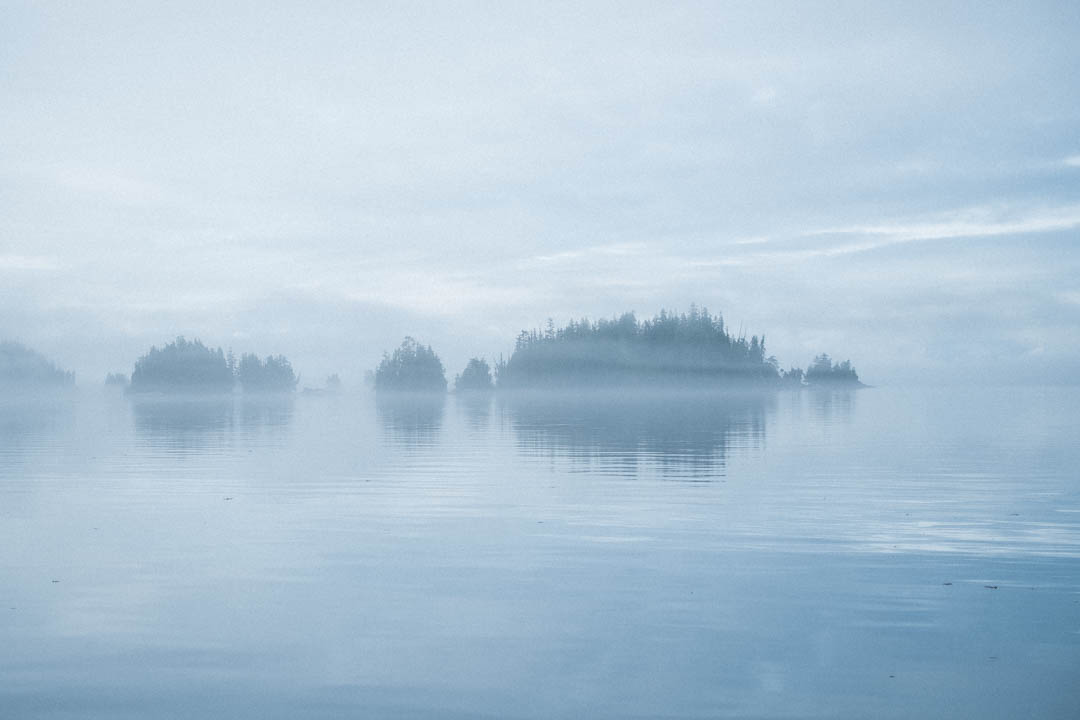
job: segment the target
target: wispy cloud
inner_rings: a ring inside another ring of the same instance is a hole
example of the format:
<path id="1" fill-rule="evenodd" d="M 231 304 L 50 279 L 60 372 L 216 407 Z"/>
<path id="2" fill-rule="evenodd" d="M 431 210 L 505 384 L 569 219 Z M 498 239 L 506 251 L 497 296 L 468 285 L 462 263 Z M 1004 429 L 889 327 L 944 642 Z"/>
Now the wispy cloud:
<path id="1" fill-rule="evenodd" d="M 588 258 L 603 257 L 616 257 L 638 255 L 648 250 L 646 244 L 642 242 L 636 243 L 620 243 L 588 247 L 556 253 L 536 255 L 526 259 L 523 264 L 527 265 L 534 264 L 551 264 L 578 261 Z"/>
<path id="2" fill-rule="evenodd" d="M 1043 232 L 1067 229 L 1080 226 L 1080 205 L 1068 205 L 1063 207 L 1037 209 L 1012 217 L 1001 217 L 1002 213 L 996 213 L 983 209 L 976 209 L 954 212 L 942 219 L 929 222 L 861 225 L 827 229 L 811 232 L 806 235 L 848 234 L 878 235 L 908 240 L 946 239 L 960 237 L 980 237 Z"/>
<path id="3" fill-rule="evenodd" d="M 970 209 L 959 211 L 928 221 L 864 224 L 828 228 L 804 233 L 802 237 L 858 238 L 856 240 L 815 248 L 778 253 L 797 258 L 840 255 L 867 251 L 902 243 L 963 238 L 982 238 L 1061 231 L 1080 227 L 1080 205 L 1068 205 L 1063 207 L 1034 209 L 1018 214 L 1010 214 L 982 209 Z"/>

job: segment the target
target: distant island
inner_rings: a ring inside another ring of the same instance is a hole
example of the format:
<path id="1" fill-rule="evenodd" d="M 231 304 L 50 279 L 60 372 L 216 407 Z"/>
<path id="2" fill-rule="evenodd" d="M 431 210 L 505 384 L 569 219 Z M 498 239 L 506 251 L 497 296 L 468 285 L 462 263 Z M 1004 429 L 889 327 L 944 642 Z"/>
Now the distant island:
<path id="1" fill-rule="evenodd" d="M 455 377 L 454 388 L 456 392 L 478 393 L 489 392 L 494 389 L 494 383 L 490 365 L 482 358 L 471 358 L 463 372 Z"/>
<path id="2" fill-rule="evenodd" d="M 151 347 L 150 351 L 137 360 L 130 379 L 129 391 L 133 393 L 201 394 L 230 393 L 237 384 L 245 392 L 272 393 L 291 393 L 299 381 L 289 361 L 283 355 L 269 356 L 263 360 L 253 354 L 244 354 L 237 363 L 231 352 L 226 355 L 221 348 L 211 349 L 198 340 L 188 341 L 182 336 L 161 348 Z"/>
<path id="3" fill-rule="evenodd" d="M 299 381 L 299 377 L 295 373 L 288 359 L 282 355 L 269 355 L 263 361 L 253 354 L 244 354 L 236 367 L 235 376 L 242 389 L 246 392 L 269 392 L 273 393 L 286 392 L 293 392 Z"/>
<path id="4" fill-rule="evenodd" d="M 8 388 L 23 389 L 35 389 L 69 387 L 75 384 L 75 373 L 61 369 L 40 353 L 17 342 L 11 341 L 0 341 L 0 384 Z"/>
<path id="5" fill-rule="evenodd" d="M 686 314 L 665 311 L 641 321 L 631 311 L 610 319 L 572 321 L 559 328 L 550 319 L 544 330 L 520 331 L 509 358 L 499 357 L 493 366 L 481 357 L 471 357 L 463 371 L 454 377 L 454 392 L 474 394 L 494 391 L 581 389 L 645 386 L 687 389 L 850 388 L 865 387 L 848 359 L 837 363 L 827 354 L 818 354 L 805 371 L 798 367 L 781 370 L 776 358 L 767 353 L 764 335 L 732 335 L 725 326 L 722 316 L 692 305 Z M 180 337 L 160 348 L 154 346 L 136 361 L 130 377 L 120 372 L 107 374 L 104 385 L 122 388 L 133 394 L 224 394 L 239 389 L 246 393 L 293 393 L 301 380 L 284 354 L 261 357 L 247 352 L 238 359 L 232 353 Z M 364 382 L 380 393 L 445 393 L 448 386 L 444 364 L 432 347 L 407 336 L 393 352 L 384 352 L 378 367 L 364 372 Z M 16 342 L 0 342 L 0 385 L 36 388 L 74 385 L 74 373 L 60 369 L 42 355 Z M 341 379 L 332 373 L 321 387 L 304 387 L 306 395 L 340 394 Z"/>
<path id="6" fill-rule="evenodd" d="M 612 319 L 571 321 L 558 329 L 550 319 L 545 330 L 521 331 L 509 359 L 499 358 L 493 369 L 483 358 L 474 357 L 454 380 L 454 391 L 464 393 L 527 389 L 549 390 L 639 386 L 694 388 L 752 389 L 817 387 L 846 388 L 864 387 L 850 361 L 834 363 L 828 354 L 817 355 L 807 370 L 796 367 L 781 371 L 776 358 L 767 354 L 764 336 L 733 336 L 725 327 L 722 317 L 692 305 L 688 314 L 663 312 L 642 322 L 631 312 Z M 378 367 L 368 375 L 377 392 L 445 393 L 447 385 L 443 363 L 432 348 L 408 336 L 393 353 L 385 353 Z"/>
<path id="7" fill-rule="evenodd" d="M 865 386 L 860 381 L 856 371 L 848 360 L 834 364 L 828 354 L 823 354 L 816 357 L 806 372 L 806 383 L 811 386 Z"/>
<path id="8" fill-rule="evenodd" d="M 690 313 L 662 313 L 640 322 L 633 313 L 592 322 L 585 318 L 557 329 L 550 320 L 545 331 L 520 332 L 510 358 L 495 365 L 496 384 L 499 389 L 621 386 L 640 384 L 678 385 L 698 388 L 723 387 L 755 388 L 810 385 L 861 386 L 857 374 L 848 361 L 835 365 L 827 355 L 818 356 L 807 372 L 797 368 L 780 371 L 776 358 L 767 355 L 764 336 L 735 337 L 726 330 L 722 317 L 691 305 Z"/>
<path id="9" fill-rule="evenodd" d="M 446 393 L 447 385 L 443 363 L 430 346 L 426 346 L 407 336 L 400 345 L 392 354 L 384 353 L 382 360 L 374 372 L 374 388 L 378 392 Z"/>

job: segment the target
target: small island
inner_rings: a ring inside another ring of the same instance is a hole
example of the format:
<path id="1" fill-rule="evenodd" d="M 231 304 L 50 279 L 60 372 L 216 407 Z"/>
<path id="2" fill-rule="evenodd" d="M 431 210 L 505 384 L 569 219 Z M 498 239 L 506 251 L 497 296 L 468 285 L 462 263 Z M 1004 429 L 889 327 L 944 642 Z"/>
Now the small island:
<path id="1" fill-rule="evenodd" d="M 828 354 L 821 354 L 815 358 L 805 374 L 806 382 L 809 386 L 842 387 L 866 387 L 860 380 L 856 371 L 848 360 L 834 364 Z"/>
<path id="2" fill-rule="evenodd" d="M 237 385 L 245 392 L 270 393 L 292 393 L 299 380 L 287 358 L 281 355 L 271 356 L 262 361 L 255 354 L 244 354 L 238 363 L 231 353 L 225 354 L 221 348 L 211 349 L 199 340 L 189 341 L 182 336 L 160 348 L 155 347 L 136 361 L 128 389 L 133 394 L 157 393 L 168 394 L 230 394 Z"/>
<path id="3" fill-rule="evenodd" d="M 827 355 L 819 356 L 806 374 L 799 368 L 781 371 L 776 358 L 767 354 L 764 336 L 733 336 L 725 327 L 722 317 L 692 305 L 688 314 L 663 312 L 642 322 L 631 312 L 612 319 L 574 321 L 558 329 L 550 319 L 545 330 L 521 331 L 509 359 L 497 362 L 495 370 L 498 389 L 619 387 L 629 385 L 681 386 L 695 389 L 716 388 L 739 388 L 802 387 L 807 385 L 862 386 L 849 361 L 834 365 Z"/>
<path id="4" fill-rule="evenodd" d="M 220 347 L 215 350 L 205 346 L 200 340 L 188 341 L 182 336 L 160 348 L 154 346 L 136 361 L 130 380 L 129 391 L 133 393 L 231 393 L 234 383 L 233 368 Z"/>
<path id="5" fill-rule="evenodd" d="M 384 353 L 381 361 L 374 373 L 374 387 L 377 392 L 436 393 L 446 393 L 447 385 L 443 363 L 430 346 L 426 346 L 407 336 L 393 354 Z"/>
<path id="6" fill-rule="evenodd" d="M 253 354 L 244 354 L 236 367 L 236 378 L 244 392 L 273 393 L 292 392 L 300 381 L 287 358 L 283 355 L 267 356 L 263 361 Z"/>
<path id="7" fill-rule="evenodd" d="M 14 341 L 0 341 L 0 384 L 7 388 L 18 390 L 34 390 L 52 388 L 72 387 L 75 383 L 75 373 L 61 369 L 39 352 Z"/>
<path id="8" fill-rule="evenodd" d="M 480 393 L 489 392 L 494 389 L 494 384 L 490 366 L 484 359 L 474 357 L 470 359 L 464 371 L 455 377 L 454 390 L 459 393 Z"/>

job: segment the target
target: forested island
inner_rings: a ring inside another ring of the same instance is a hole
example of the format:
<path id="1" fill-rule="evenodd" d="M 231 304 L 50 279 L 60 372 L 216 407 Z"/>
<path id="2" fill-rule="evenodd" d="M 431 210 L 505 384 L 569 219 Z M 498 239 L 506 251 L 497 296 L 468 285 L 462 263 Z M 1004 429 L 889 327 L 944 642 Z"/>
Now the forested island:
<path id="1" fill-rule="evenodd" d="M 692 305 L 688 313 L 661 313 L 641 322 L 631 312 L 612 319 L 570 321 L 565 327 L 556 327 L 550 319 L 545 330 L 521 331 L 509 359 L 500 358 L 493 368 L 483 359 L 474 356 L 454 382 L 454 391 L 475 393 L 493 390 L 539 389 L 544 390 L 650 386 L 701 389 L 718 388 L 731 389 L 800 388 L 805 386 L 862 387 L 856 372 L 848 360 L 835 364 L 828 354 L 818 355 L 806 371 L 796 367 L 781 371 L 776 358 L 767 354 L 764 336 L 736 336 L 727 331 L 722 317 Z M 371 377 L 377 392 L 445 392 L 447 385 L 443 363 L 431 347 L 406 336 L 400 347 L 385 355 Z"/>
<path id="2" fill-rule="evenodd" d="M 75 384 L 75 373 L 61 369 L 39 352 L 14 341 L 0 341 L 0 384 L 7 388 L 24 389 L 35 389 L 69 387 Z"/>
<path id="3" fill-rule="evenodd" d="M 471 358 L 463 372 L 455 377 L 454 388 L 456 392 L 478 393 L 489 392 L 494 389 L 494 382 L 490 366 L 483 358 Z"/>
<path id="4" fill-rule="evenodd" d="M 545 331 L 520 332 L 510 358 L 496 364 L 495 374 L 498 389 L 581 387 L 604 387 L 647 384 L 698 387 L 736 387 L 755 388 L 811 384 L 860 385 L 857 375 L 848 361 L 834 366 L 827 355 L 819 356 L 806 374 L 800 369 L 780 370 L 776 358 L 767 354 L 764 336 L 734 336 L 726 330 L 722 317 L 692 306 L 689 312 L 680 314 L 664 312 L 640 322 L 632 312 L 613 319 L 571 321 L 566 327 L 556 328 L 550 320 Z"/>
<path id="5" fill-rule="evenodd" d="M 805 375 L 807 384 L 813 386 L 817 385 L 852 386 L 863 386 L 849 360 L 834 364 L 828 354 L 823 354 L 816 357 Z"/>
<path id="6" fill-rule="evenodd" d="M 179 337 L 160 349 L 155 346 L 136 361 L 130 380 L 129 391 L 133 393 L 194 393 L 198 394 L 230 393 L 237 385 L 246 392 L 274 393 L 293 392 L 299 380 L 288 360 L 283 355 L 269 356 L 263 361 L 254 354 L 244 354 L 237 362 L 231 352 L 226 355 L 221 348 L 211 349 L 198 340 L 190 341 Z"/>
<path id="7" fill-rule="evenodd" d="M 692 305 L 687 313 L 662 312 L 642 322 L 631 312 L 609 319 L 572 321 L 560 328 L 550 320 L 544 330 L 521 331 L 510 355 L 491 364 L 479 357 L 472 357 L 452 385 L 456 392 L 475 394 L 493 391 L 610 388 L 635 386 L 678 387 L 685 389 L 749 389 L 819 387 L 844 388 L 864 387 L 850 361 L 835 362 L 827 353 L 816 356 L 806 370 L 797 367 L 781 370 L 775 357 L 768 355 L 764 336 L 733 335 L 726 329 L 722 316 Z M 105 385 L 125 387 L 130 393 L 203 394 L 231 393 L 236 387 L 247 393 L 293 393 L 300 380 L 286 356 L 245 353 L 241 357 L 181 336 L 160 348 L 154 346 L 136 361 L 130 379 L 122 373 L 109 373 Z M 379 393 L 445 393 L 448 385 L 443 363 L 432 347 L 407 336 L 393 352 L 385 352 L 378 366 L 365 374 Z M 74 373 L 58 368 L 37 352 L 11 341 L 0 343 L 0 384 L 34 387 L 74 385 Z M 327 378 L 324 388 L 305 388 L 306 394 L 336 394 L 342 383 L 335 373 Z"/>
<path id="8" fill-rule="evenodd" d="M 377 392 L 398 392 L 445 393 L 447 385 L 443 363 L 430 346 L 424 346 L 408 335 L 392 354 L 385 353 L 374 373 L 374 386 Z"/>

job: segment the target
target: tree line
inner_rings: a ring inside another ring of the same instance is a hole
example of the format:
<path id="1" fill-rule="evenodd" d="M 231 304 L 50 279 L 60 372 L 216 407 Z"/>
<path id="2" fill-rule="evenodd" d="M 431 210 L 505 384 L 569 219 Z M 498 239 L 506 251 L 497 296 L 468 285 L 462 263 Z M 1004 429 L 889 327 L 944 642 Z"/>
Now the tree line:
<path id="1" fill-rule="evenodd" d="M 182 336 L 160 348 L 154 346 L 136 361 L 130 380 L 129 390 L 134 393 L 153 392 L 231 392 L 237 385 L 246 392 L 293 392 L 299 380 L 287 358 L 282 355 L 269 355 L 264 360 L 253 354 L 244 354 L 238 359 L 230 352 L 226 353 L 219 347 L 213 350 L 197 339 L 189 341 Z M 114 383 L 120 381 L 116 375 L 110 375 Z"/>
<path id="2" fill-rule="evenodd" d="M 454 380 L 455 390 L 472 392 L 498 389 L 595 387 L 652 384 L 703 387 L 801 387 L 805 385 L 861 386 L 856 372 L 848 360 L 835 364 L 827 354 L 818 355 L 807 370 L 795 367 L 782 371 L 775 357 L 767 354 L 764 336 L 736 336 L 727 331 L 722 316 L 692 305 L 688 313 L 661 313 L 641 322 L 631 312 L 612 319 L 570 321 L 565 327 L 556 327 L 551 319 L 544 330 L 522 331 L 517 337 L 512 355 L 506 359 L 500 358 L 492 369 L 485 359 L 474 357 Z M 377 391 L 444 391 L 447 385 L 442 362 L 431 348 L 408 337 L 393 354 L 385 353 L 372 378 Z"/>
<path id="3" fill-rule="evenodd" d="M 858 375 L 850 361 L 834 362 L 828 354 L 817 355 L 806 370 L 797 367 L 781 370 L 775 357 L 768 354 L 764 336 L 732 335 L 721 316 L 692 305 L 688 313 L 665 312 L 641 321 L 631 312 L 607 320 L 576 319 L 559 328 L 550 319 L 545 328 L 519 332 L 509 358 L 500 357 L 493 365 L 475 356 L 454 379 L 453 388 L 461 392 L 486 392 L 496 389 L 602 387 L 650 384 L 707 387 L 861 386 Z M 125 386 L 132 392 L 230 392 L 237 386 L 247 392 L 293 392 L 300 380 L 286 356 L 245 354 L 237 359 L 233 354 L 181 336 L 159 348 L 154 346 L 136 361 L 130 379 L 122 373 L 109 373 L 105 384 Z M 376 391 L 442 393 L 448 388 L 444 365 L 432 347 L 407 336 L 393 352 L 385 352 L 378 366 L 367 374 Z M 74 384 L 74 374 L 60 369 L 36 352 L 11 341 L 0 343 L 0 380 L 55 385 Z M 326 392 L 336 392 L 341 386 L 336 373 L 327 379 Z"/>

